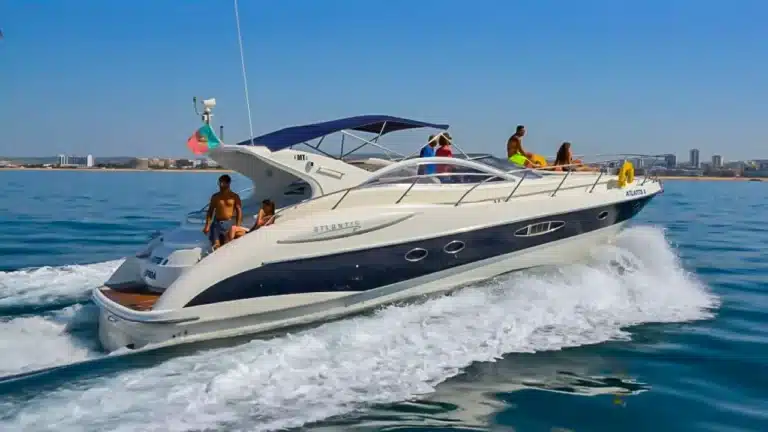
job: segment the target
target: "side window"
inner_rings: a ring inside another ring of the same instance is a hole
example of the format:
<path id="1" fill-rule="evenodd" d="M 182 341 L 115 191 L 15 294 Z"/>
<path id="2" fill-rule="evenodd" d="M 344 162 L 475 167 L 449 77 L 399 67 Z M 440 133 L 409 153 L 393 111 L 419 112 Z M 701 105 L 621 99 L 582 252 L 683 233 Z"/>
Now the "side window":
<path id="1" fill-rule="evenodd" d="M 409 184 L 414 182 L 415 179 L 417 184 L 432 184 L 447 183 L 451 184 L 462 183 L 475 183 L 501 181 L 506 181 L 506 178 L 500 178 L 478 169 L 466 167 L 449 163 L 441 163 L 430 161 L 430 158 L 424 158 L 419 161 L 418 165 L 398 169 L 372 181 L 371 184 L 383 184 L 404 183 Z"/>
<path id="2" fill-rule="evenodd" d="M 286 196 L 305 195 L 309 189 L 309 185 L 305 182 L 301 181 L 295 181 L 289 185 L 283 193 Z"/>
<path id="3" fill-rule="evenodd" d="M 534 224 L 528 225 L 517 230 L 513 235 L 520 237 L 529 237 L 547 234 L 556 231 L 564 226 L 566 222 L 560 221 L 547 221 Z"/>
<path id="4" fill-rule="evenodd" d="M 388 173 L 371 181 L 371 185 L 383 184 L 381 185 L 403 183 L 412 183 L 422 171 L 421 165 L 417 166 L 404 167 Z M 420 183 L 421 179 L 419 179 Z"/>
<path id="5" fill-rule="evenodd" d="M 486 181 L 504 181 L 504 178 L 495 178 L 494 175 L 477 169 L 451 164 L 433 162 L 426 158 L 414 169 L 416 170 L 410 172 L 410 176 L 420 176 L 418 183 L 449 183 L 453 184 L 460 183 L 478 183 Z M 413 182 L 412 178 L 407 182 Z"/>

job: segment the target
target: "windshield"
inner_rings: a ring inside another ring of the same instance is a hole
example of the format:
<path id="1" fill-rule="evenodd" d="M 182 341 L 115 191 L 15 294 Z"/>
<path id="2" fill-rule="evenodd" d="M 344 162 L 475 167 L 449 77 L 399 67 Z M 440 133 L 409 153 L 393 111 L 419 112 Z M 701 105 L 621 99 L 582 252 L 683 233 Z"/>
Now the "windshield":
<path id="1" fill-rule="evenodd" d="M 465 159 L 484 164 L 503 171 L 515 176 L 522 177 L 524 173 L 524 169 L 517 165 L 507 160 L 488 154 L 470 154 L 466 155 L 460 154 L 456 154 L 454 157 Z M 540 174 L 533 172 L 529 172 L 526 177 L 529 178 L 541 178 Z"/>
<path id="2" fill-rule="evenodd" d="M 490 154 L 474 153 L 465 154 L 459 153 L 454 153 L 453 158 L 469 160 L 489 166 L 496 169 L 501 170 L 509 174 L 518 177 L 522 177 L 525 173 L 525 169 L 505 159 L 494 156 Z M 537 172 L 529 171 L 525 178 L 542 178 L 542 174 Z M 419 158 L 421 156 L 416 155 L 406 158 L 411 159 Z"/>

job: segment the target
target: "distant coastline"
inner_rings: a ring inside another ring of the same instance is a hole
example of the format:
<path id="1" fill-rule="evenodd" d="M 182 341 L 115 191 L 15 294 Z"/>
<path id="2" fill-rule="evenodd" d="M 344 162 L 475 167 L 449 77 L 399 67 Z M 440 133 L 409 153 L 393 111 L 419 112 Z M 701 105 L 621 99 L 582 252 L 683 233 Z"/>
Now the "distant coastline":
<path id="1" fill-rule="evenodd" d="M 182 172 L 191 173 L 207 173 L 232 172 L 232 170 L 221 168 L 206 168 L 202 169 L 198 168 L 185 168 L 181 169 L 167 168 L 151 168 L 147 169 L 131 168 L 67 168 L 45 167 L 5 167 L 0 168 L 0 172 L 5 171 L 57 171 L 100 172 L 165 172 L 178 173 Z"/>
<path id="2" fill-rule="evenodd" d="M 232 173 L 232 170 L 221 168 L 185 168 L 181 169 L 175 168 L 151 168 L 147 169 L 129 168 L 79 168 L 75 167 L 71 168 L 41 167 L 1 167 L 0 171 L 62 171 L 95 172 L 153 172 L 176 173 Z M 685 176 L 659 176 L 661 180 L 700 181 L 764 181 L 768 182 L 768 178 L 752 177 Z"/>

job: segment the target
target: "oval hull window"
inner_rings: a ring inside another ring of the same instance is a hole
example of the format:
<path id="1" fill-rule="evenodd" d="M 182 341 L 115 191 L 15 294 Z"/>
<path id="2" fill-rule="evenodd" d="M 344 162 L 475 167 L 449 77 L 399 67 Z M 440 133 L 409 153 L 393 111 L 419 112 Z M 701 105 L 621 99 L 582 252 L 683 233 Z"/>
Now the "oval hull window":
<path id="1" fill-rule="evenodd" d="M 604 220 L 608 215 L 608 211 L 602 211 L 597 217 L 598 220 Z"/>
<path id="2" fill-rule="evenodd" d="M 533 224 L 523 227 L 515 231 L 514 235 L 518 237 L 528 237 L 542 235 L 546 234 L 551 233 L 558 230 L 564 226 L 566 222 L 560 221 L 547 221 Z"/>
<path id="3" fill-rule="evenodd" d="M 465 246 L 464 242 L 455 240 L 450 242 L 444 246 L 443 251 L 450 254 L 455 254 L 461 251 L 465 248 Z"/>
<path id="4" fill-rule="evenodd" d="M 414 248 L 408 252 L 405 256 L 405 260 L 412 262 L 417 262 L 423 260 L 428 255 L 428 251 L 424 249 L 420 248 Z"/>

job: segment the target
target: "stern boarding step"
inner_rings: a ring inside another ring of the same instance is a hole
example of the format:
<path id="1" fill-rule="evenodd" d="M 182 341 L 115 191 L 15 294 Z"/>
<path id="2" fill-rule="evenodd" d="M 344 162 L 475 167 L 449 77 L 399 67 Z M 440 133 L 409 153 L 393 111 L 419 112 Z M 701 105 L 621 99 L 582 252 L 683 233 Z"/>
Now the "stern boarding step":
<path id="1" fill-rule="evenodd" d="M 105 286 L 105 287 L 100 288 L 101 293 L 103 294 L 112 301 L 130 309 L 138 311 L 150 311 L 161 295 L 162 294 L 151 292 L 145 286 L 144 289 L 139 288 L 135 288 L 130 291 L 118 291 Z"/>

